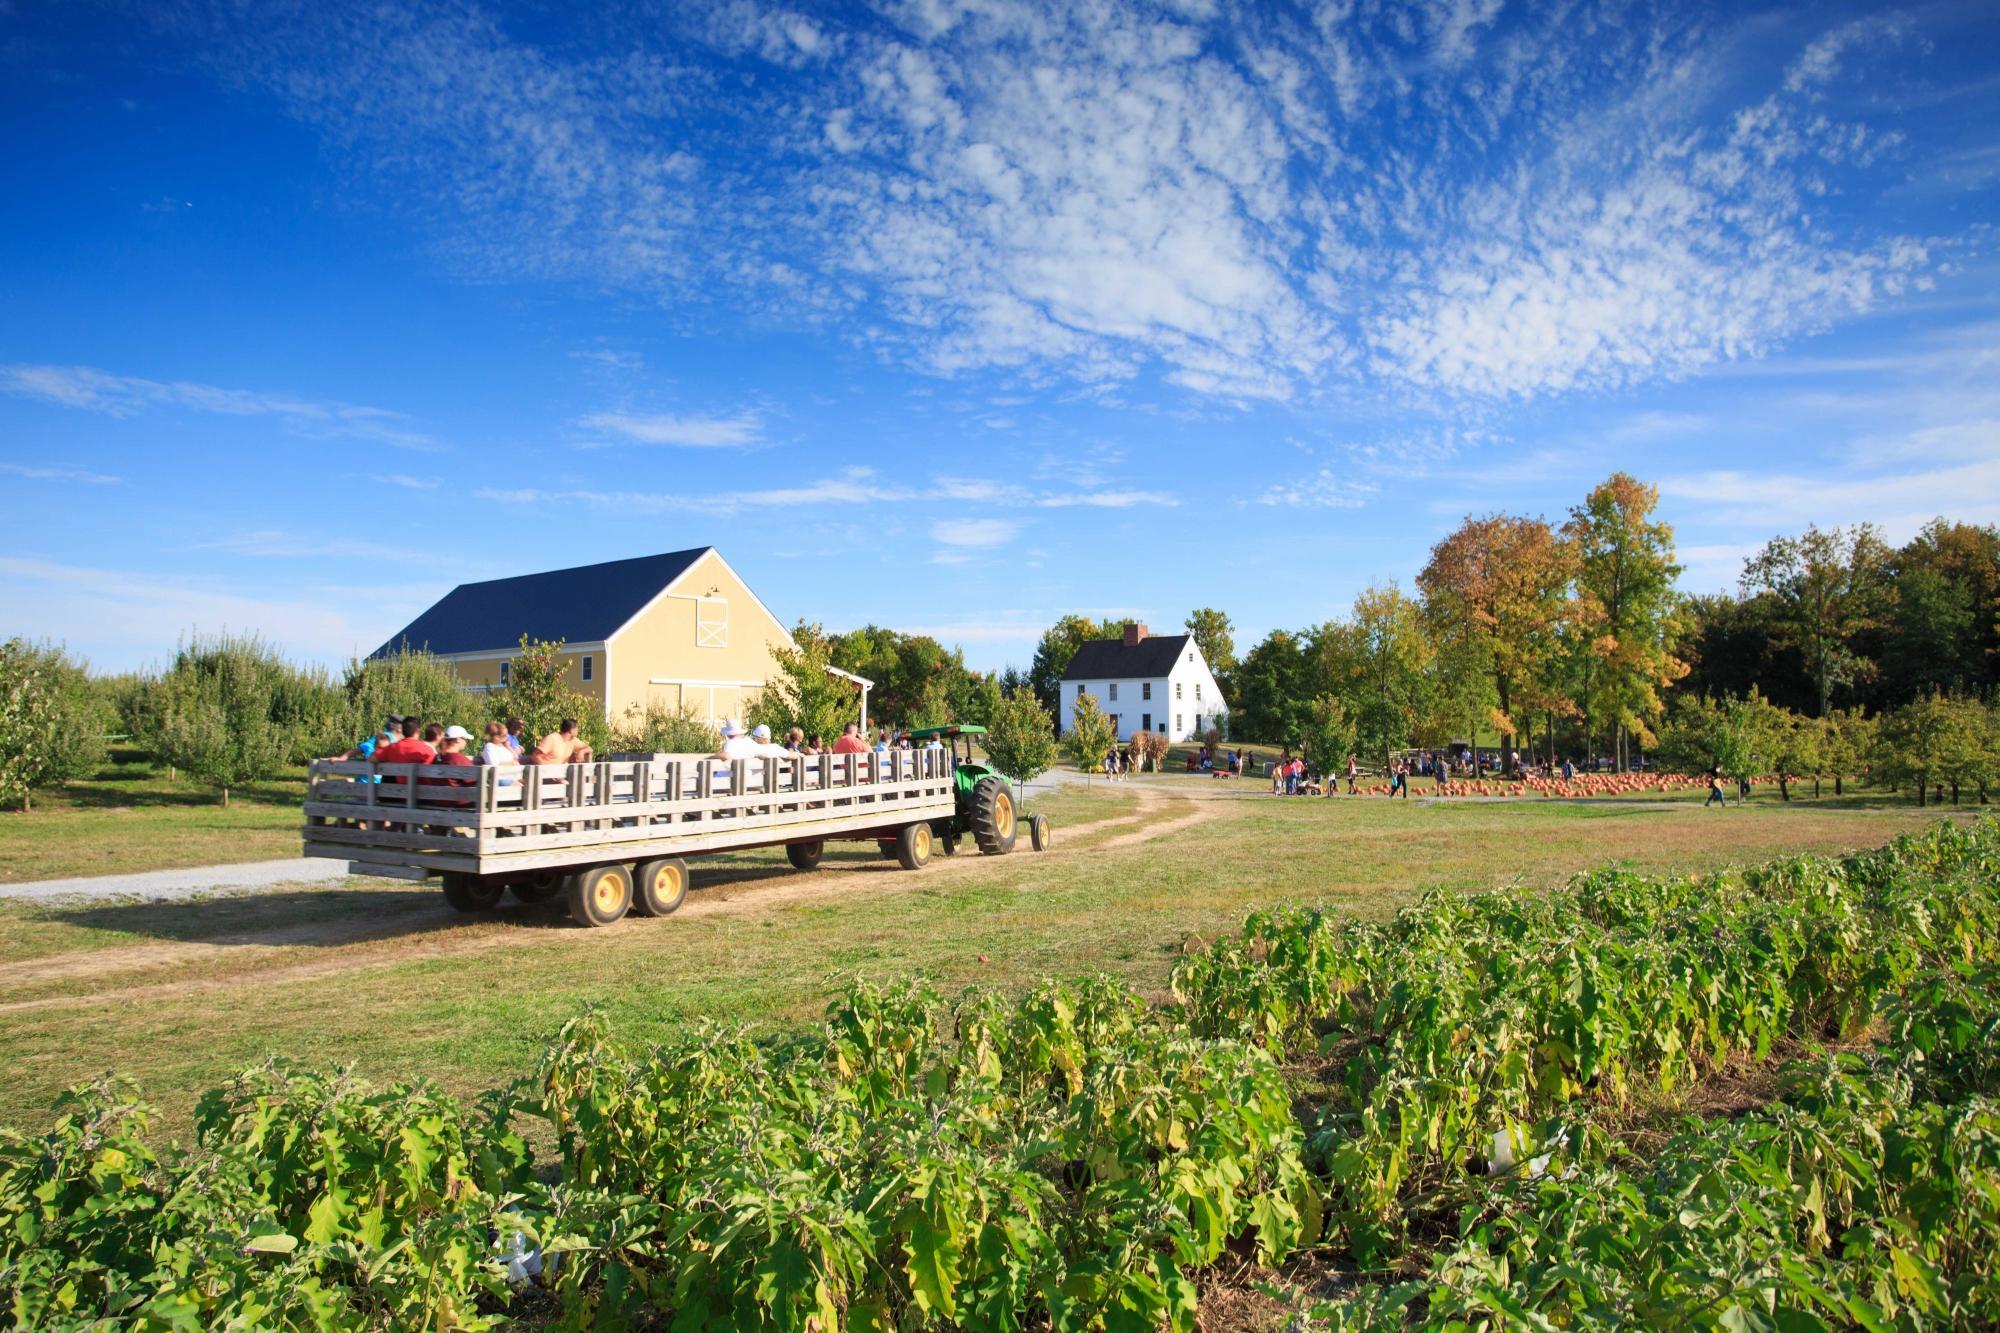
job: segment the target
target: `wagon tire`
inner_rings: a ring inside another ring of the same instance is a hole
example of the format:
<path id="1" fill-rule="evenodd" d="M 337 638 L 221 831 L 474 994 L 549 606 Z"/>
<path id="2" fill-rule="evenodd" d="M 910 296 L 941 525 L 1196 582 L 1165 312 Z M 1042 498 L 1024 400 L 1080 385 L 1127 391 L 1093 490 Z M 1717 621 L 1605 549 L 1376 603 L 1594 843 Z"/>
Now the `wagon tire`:
<path id="1" fill-rule="evenodd" d="M 608 926 L 623 918 L 632 907 L 634 897 L 632 869 L 622 863 L 590 867 L 577 872 L 568 880 L 567 893 L 570 914 L 578 924 L 588 927 Z"/>
<path id="2" fill-rule="evenodd" d="M 502 884 L 486 880 L 478 876 L 461 872 L 447 872 L 442 876 L 444 896 L 449 905 L 461 912 L 487 912 L 497 906 L 504 891 Z"/>
<path id="3" fill-rule="evenodd" d="M 825 845 L 823 839 L 809 842 L 791 843 L 786 846 L 787 859 L 794 868 L 801 871 L 813 871 L 819 867 L 823 858 Z"/>
<path id="4" fill-rule="evenodd" d="M 686 863 L 678 858 L 660 858 L 642 863 L 636 868 L 632 907 L 633 913 L 644 916 L 666 916 L 677 910 L 685 899 L 690 881 L 690 875 Z"/>
<path id="5" fill-rule="evenodd" d="M 1007 782 L 996 775 L 981 779 L 971 792 L 968 822 L 974 839 L 982 853 L 988 855 L 1005 854 L 1013 849 L 1018 835 L 1018 822 L 1012 793 Z"/>
<path id="6" fill-rule="evenodd" d="M 562 892 L 564 887 L 564 878 L 559 872 L 543 871 L 513 882 L 507 888 L 517 901 L 529 905 L 536 905 L 548 902 Z"/>
<path id="7" fill-rule="evenodd" d="M 895 844 L 897 860 L 904 870 L 920 870 L 930 859 L 936 843 L 936 837 L 930 825 L 924 821 L 907 825 L 899 835 Z"/>

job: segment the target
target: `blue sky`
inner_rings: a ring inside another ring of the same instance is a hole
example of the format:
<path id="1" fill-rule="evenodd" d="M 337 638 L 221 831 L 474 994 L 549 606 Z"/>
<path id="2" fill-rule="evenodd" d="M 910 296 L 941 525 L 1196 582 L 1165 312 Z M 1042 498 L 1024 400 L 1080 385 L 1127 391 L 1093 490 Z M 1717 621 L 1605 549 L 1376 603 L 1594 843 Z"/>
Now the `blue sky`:
<path id="1" fill-rule="evenodd" d="M 1700 6 L 1452 0 L 1276 6 L 923 0 L 795 9 L 743 0 L 594 7 L 372 4 L 0 4 L 0 631 L 61 640 L 106 670 L 159 662 L 188 627 L 254 629 L 313 660 L 367 651 L 457 581 L 696 545 L 717 544 L 781 617 L 931 631 L 984 667 L 1026 662 L 1039 629 L 1065 610 L 1140 615 L 1161 629 L 1203 603 L 1228 609 L 1243 641 L 1338 614 L 1366 584 L 1413 578 L 1431 544 L 1468 511 L 1562 512 L 1614 468 L 1658 483 L 1696 591 L 1733 586 L 1743 555 L 1777 532 L 1869 518 L 1900 539 L 1933 514 L 2000 522 L 2000 13 L 1991 4 Z"/>

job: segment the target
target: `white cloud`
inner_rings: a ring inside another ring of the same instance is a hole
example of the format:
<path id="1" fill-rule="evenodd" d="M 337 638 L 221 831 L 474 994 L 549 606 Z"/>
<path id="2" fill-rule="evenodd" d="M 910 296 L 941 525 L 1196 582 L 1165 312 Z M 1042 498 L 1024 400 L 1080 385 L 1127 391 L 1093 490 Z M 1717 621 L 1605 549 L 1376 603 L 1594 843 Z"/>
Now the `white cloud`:
<path id="1" fill-rule="evenodd" d="M 1010 521 L 995 519 L 949 519 L 935 521 L 929 529 L 932 539 L 946 546 L 981 549 L 997 547 L 1012 539 L 1019 529 L 1019 524 Z"/>
<path id="2" fill-rule="evenodd" d="M 417 477 L 406 474 L 397 473 L 393 474 L 371 474 L 370 480 L 380 484 L 396 486 L 401 488 L 420 491 L 434 490 L 441 484 L 437 480 Z"/>
<path id="3" fill-rule="evenodd" d="M 1663 479 L 1658 484 L 1663 497 L 1705 507 L 1694 512 L 1711 524 L 1722 521 L 1768 528 L 1773 533 L 1811 523 L 1827 526 L 1860 521 L 1877 522 L 1895 539 L 1905 539 L 1927 520 L 1942 513 L 1967 522 L 2000 522 L 2000 447 L 1982 459 L 1940 467 L 1870 474 L 1847 470 L 1808 474 L 1714 470 Z"/>
<path id="4" fill-rule="evenodd" d="M 207 32 L 226 75 L 268 89 L 356 168 L 400 181 L 448 263 L 483 279 L 566 276 L 658 294 L 675 321 L 718 300 L 791 325 L 844 318 L 858 343 L 943 374 L 1001 369 L 1033 383 L 1063 379 L 1102 393 L 1143 376 L 1218 400 L 1295 399 L 1355 381 L 1383 380 L 1412 394 L 1507 399 L 1629 384 L 1757 357 L 1929 282 L 1960 238 L 1903 238 L 1859 208 L 1824 206 L 1830 193 L 1860 198 L 1919 169 L 1890 99 L 1835 98 L 1855 52 L 1915 30 L 1917 19 L 1873 18 L 1823 29 L 1809 15 L 1741 22 L 1606 0 L 1534 8 L 1477 0 L 1266 7 L 1023 0 L 899 0 L 865 21 L 738 0 L 673 5 L 614 58 L 535 44 L 477 10 L 388 4 L 219 13 Z M 746 443 L 754 421 L 650 418 L 668 443 Z M 689 43 L 785 67 L 782 79 L 689 62 Z"/>
<path id="5" fill-rule="evenodd" d="M 260 391 L 226 388 L 189 381 L 162 381 L 113 373 L 92 367 L 18 363 L 0 366 L 0 392 L 117 417 L 129 417 L 151 410 L 180 410 L 236 417 L 272 417 L 293 433 L 316 438 L 357 438 L 424 452 L 442 448 L 435 439 L 404 426 L 405 417 L 387 410 Z"/>
<path id="6" fill-rule="evenodd" d="M 634 443 L 699 448 L 738 448 L 758 443 L 761 438 L 761 420 L 754 412 L 721 417 L 649 415 L 609 412 L 589 415 L 581 419 L 580 424 L 587 428 L 609 432 Z"/>
<path id="7" fill-rule="evenodd" d="M 368 541 L 346 536 L 326 536 L 276 529 L 258 529 L 234 533 L 222 538 L 188 545 L 180 549 L 195 552 L 214 552 L 258 559 L 309 559 L 327 557 L 401 562 L 410 559 L 409 547 Z"/>
<path id="8" fill-rule="evenodd" d="M 1260 505 L 1296 508 L 1361 508 L 1379 489 L 1374 483 L 1339 474 L 1330 468 L 1320 468 L 1309 476 L 1295 481 L 1276 484 L 1266 489 L 1256 500 Z"/>
<path id="9" fill-rule="evenodd" d="M 65 481 L 96 485 L 115 485 L 123 481 L 121 477 L 85 469 L 0 463 L 0 473 L 32 480 Z"/>

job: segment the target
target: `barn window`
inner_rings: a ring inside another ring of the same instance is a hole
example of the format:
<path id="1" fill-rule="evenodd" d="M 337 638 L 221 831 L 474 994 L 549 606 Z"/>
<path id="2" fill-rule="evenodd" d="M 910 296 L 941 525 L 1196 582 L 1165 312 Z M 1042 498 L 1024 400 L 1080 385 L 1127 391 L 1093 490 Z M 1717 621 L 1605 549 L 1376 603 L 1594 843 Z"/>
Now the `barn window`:
<path id="1" fill-rule="evenodd" d="M 583 655 L 581 661 L 581 681 L 588 682 L 593 681 L 593 657 L 589 655 Z"/>
<path id="2" fill-rule="evenodd" d="M 728 644 L 728 603 L 726 598 L 714 597 L 699 597 L 697 601 L 697 646 L 708 648 L 726 648 Z"/>
<path id="3" fill-rule="evenodd" d="M 504 687 L 510 684 L 510 662 L 504 660 L 499 663 L 499 684 Z"/>

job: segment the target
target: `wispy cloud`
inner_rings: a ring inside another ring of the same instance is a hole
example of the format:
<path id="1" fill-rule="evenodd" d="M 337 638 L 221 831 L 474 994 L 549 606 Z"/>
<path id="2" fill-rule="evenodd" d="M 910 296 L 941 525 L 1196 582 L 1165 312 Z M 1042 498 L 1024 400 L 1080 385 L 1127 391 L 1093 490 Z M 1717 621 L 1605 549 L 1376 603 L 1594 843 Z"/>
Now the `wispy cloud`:
<path id="1" fill-rule="evenodd" d="M 933 540 L 950 547 L 985 549 L 1001 546 L 1013 538 L 1019 529 L 1019 524 L 1005 520 L 987 518 L 983 519 L 951 519 L 935 521 L 931 526 L 930 533 Z"/>
<path id="2" fill-rule="evenodd" d="M 792 323 L 848 319 L 858 342 L 944 375 L 980 368 L 1107 391 L 1145 376 L 1218 400 L 1295 399 L 1353 383 L 1380 383 L 1415 394 L 1504 400 L 1642 382 L 1756 357 L 1921 287 L 1946 271 L 1956 236 L 1905 237 L 1861 211 L 1823 207 L 1827 195 L 1892 185 L 1925 165 L 1890 100 L 1835 95 L 1918 19 L 1728 21 L 1617 0 L 1506 9 L 1496 0 L 1295 8 L 910 0 L 858 21 L 730 0 L 679 6 L 614 60 L 533 43 L 477 10 L 389 4 L 214 13 L 211 58 L 315 126 L 354 169 L 422 184 L 406 193 L 449 263 L 484 279 L 564 275 L 667 295 L 676 311 L 726 302 Z M 625 438 L 702 448 L 750 443 L 754 421 L 630 417 Z M 784 73 L 727 82 L 688 58 L 691 43 Z"/>
<path id="3" fill-rule="evenodd" d="M 759 443 L 762 437 L 761 419 L 755 412 L 716 417 L 636 414 L 607 412 L 584 416 L 579 423 L 589 429 L 606 432 L 631 443 L 699 448 L 739 448 Z"/>
<path id="4" fill-rule="evenodd" d="M 750 487 L 719 493 L 620 491 L 587 487 L 547 488 L 479 488 L 475 498 L 518 505 L 581 504 L 656 512 L 678 511 L 724 515 L 759 509 L 824 505 L 933 504 L 942 499 L 1001 508 L 1057 508 L 1083 506 L 1119 509 L 1146 506 L 1174 507 L 1180 498 L 1164 492 L 1110 489 L 1057 493 L 1005 483 L 963 478 L 934 478 L 929 486 L 915 486 L 885 481 L 872 469 L 856 467 L 816 480 L 772 487 Z M 980 522 L 1020 526 L 1005 520 L 966 520 L 966 531 L 981 531 Z"/>
<path id="5" fill-rule="evenodd" d="M 117 417 L 128 417 L 155 410 L 179 410 L 235 417 L 275 419 L 293 433 L 311 437 L 362 439 L 420 451 L 434 451 L 443 447 L 431 436 L 409 428 L 400 414 L 383 409 L 268 392 L 220 387 L 191 381 L 163 381 L 114 373 L 92 367 L 17 363 L 0 366 L 0 392 Z"/>
<path id="6" fill-rule="evenodd" d="M 1260 505 L 1296 508 L 1360 508 L 1379 490 L 1375 483 L 1340 474 L 1329 468 L 1321 468 L 1304 478 L 1271 486 L 1256 498 Z"/>
<path id="7" fill-rule="evenodd" d="M 260 559 L 306 559 L 326 557 L 363 559 L 385 561 L 407 561 L 411 555 L 408 547 L 364 540 L 346 536 L 330 536 L 277 529 L 259 529 L 235 533 L 216 539 L 187 545 L 179 549 L 194 552 L 213 552 Z"/>
<path id="8" fill-rule="evenodd" d="M 395 473 L 391 474 L 372 474 L 370 480 L 380 484 L 389 485 L 411 490 L 422 491 L 434 490 L 441 484 L 438 480 L 418 477 L 406 474 Z"/>
<path id="9" fill-rule="evenodd" d="M 122 477 L 84 469 L 0 463 L 0 473 L 32 480 L 73 482 L 94 485 L 115 485 L 121 483 Z"/>

